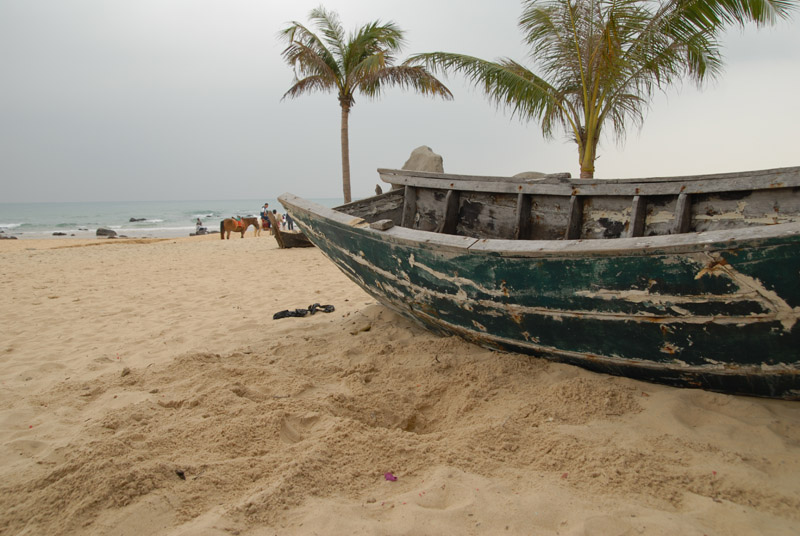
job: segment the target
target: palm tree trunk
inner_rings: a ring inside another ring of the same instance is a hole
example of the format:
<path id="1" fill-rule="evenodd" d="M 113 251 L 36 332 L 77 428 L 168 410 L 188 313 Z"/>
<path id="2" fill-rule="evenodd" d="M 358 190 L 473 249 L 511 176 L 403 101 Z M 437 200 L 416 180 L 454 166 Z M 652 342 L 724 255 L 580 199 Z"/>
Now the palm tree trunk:
<path id="1" fill-rule="evenodd" d="M 583 152 L 579 152 L 580 178 L 584 179 L 589 178 L 589 179 L 594 178 L 596 149 L 598 141 L 595 136 L 588 136 L 583 146 Z"/>
<path id="2" fill-rule="evenodd" d="M 351 202 L 350 164 L 349 153 L 348 119 L 350 109 L 349 105 L 341 104 L 341 140 L 342 162 L 342 175 L 343 185 L 344 203 Z"/>
<path id="3" fill-rule="evenodd" d="M 580 163 L 580 179 L 589 179 L 594 178 L 594 172 L 595 168 L 594 164 L 594 160 L 593 156 L 588 162 L 586 161 L 590 158 L 585 154 L 589 152 L 589 147 L 584 155 L 582 155 L 582 159 Z"/>

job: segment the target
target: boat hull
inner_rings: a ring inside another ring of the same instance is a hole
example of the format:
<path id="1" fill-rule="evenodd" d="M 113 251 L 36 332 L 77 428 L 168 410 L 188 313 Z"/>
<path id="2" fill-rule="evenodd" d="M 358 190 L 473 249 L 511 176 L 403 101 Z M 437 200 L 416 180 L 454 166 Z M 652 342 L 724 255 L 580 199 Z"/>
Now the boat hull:
<path id="1" fill-rule="evenodd" d="M 536 355 L 601 372 L 655 382 L 739 394 L 791 399 L 800 399 L 800 269 L 800 224 L 784 224 L 741 232 L 726 231 L 608 241 L 537 241 L 483 240 L 394 227 L 384 231 L 373 229 L 365 221 L 286 194 L 279 198 L 308 238 L 353 281 L 383 304 L 437 332 L 457 335 L 483 347 Z"/>

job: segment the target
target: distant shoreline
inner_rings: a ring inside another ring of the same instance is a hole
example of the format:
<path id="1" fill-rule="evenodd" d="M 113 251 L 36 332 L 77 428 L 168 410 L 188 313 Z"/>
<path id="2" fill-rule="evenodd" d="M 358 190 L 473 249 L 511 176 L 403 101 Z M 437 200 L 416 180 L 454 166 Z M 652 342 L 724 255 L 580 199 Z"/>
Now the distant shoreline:
<path id="1" fill-rule="evenodd" d="M 119 234 L 115 237 L 100 236 L 96 234 L 96 230 L 72 232 L 67 232 L 63 235 L 55 235 L 54 232 L 28 232 L 22 233 L 4 232 L 0 232 L 0 240 L 14 239 L 23 240 L 74 240 L 78 239 L 82 240 L 99 239 L 97 240 L 116 239 L 164 239 L 190 237 L 190 233 L 195 233 L 193 226 L 179 229 L 162 229 L 142 231 L 126 232 L 131 230 L 115 231 Z M 210 231 L 208 234 L 216 235 L 219 231 Z"/>
<path id="2" fill-rule="evenodd" d="M 112 229 L 119 235 L 125 235 L 132 238 L 172 238 L 188 236 L 195 231 L 198 218 L 208 230 L 215 230 L 225 217 L 257 215 L 265 203 L 269 203 L 269 208 L 280 213 L 285 211 L 277 200 L 268 198 L 255 198 L 247 200 L 223 201 L 187 201 L 80 203 L 37 203 L 16 204 L 0 203 L 0 229 L 4 236 L 12 236 L 24 240 L 34 239 L 95 238 L 98 227 Z M 317 199 L 318 203 L 331 207 L 339 203 L 339 199 Z"/>

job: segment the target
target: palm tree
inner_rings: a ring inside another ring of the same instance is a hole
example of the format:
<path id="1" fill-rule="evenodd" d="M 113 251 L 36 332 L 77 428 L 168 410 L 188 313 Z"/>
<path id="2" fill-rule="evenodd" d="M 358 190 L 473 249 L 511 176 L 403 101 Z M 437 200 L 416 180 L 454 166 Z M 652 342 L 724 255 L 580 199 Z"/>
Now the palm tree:
<path id="1" fill-rule="evenodd" d="M 494 103 L 510 110 L 512 116 L 540 122 L 544 136 L 551 139 L 556 129 L 563 129 L 577 145 L 582 179 L 594 177 L 597 146 L 603 129 L 610 125 L 617 140 L 622 142 L 628 122 L 642 126 L 644 112 L 656 90 L 663 90 L 686 76 L 699 84 L 720 74 L 722 63 L 719 38 L 727 25 L 754 22 L 760 26 L 787 17 L 795 0 L 524 0 L 519 24 L 532 59 L 540 68 L 538 75 L 516 61 L 506 58 L 493 62 L 470 56 L 441 52 L 418 55 L 410 59 L 434 70 L 458 72 L 486 94 Z"/>
<path id="2" fill-rule="evenodd" d="M 385 24 L 375 21 L 358 28 L 356 32 L 346 35 L 336 14 L 320 7 L 311 11 L 309 19 L 316 24 L 320 35 L 314 33 L 300 23 L 294 22 L 279 34 L 287 44 L 282 57 L 295 71 L 294 85 L 285 93 L 283 99 L 317 91 L 329 92 L 336 91 L 341 109 L 341 141 L 344 202 L 351 202 L 348 121 L 349 114 L 354 104 L 356 91 L 369 98 L 378 97 L 385 86 L 399 86 L 405 89 L 411 88 L 425 95 L 440 96 L 446 99 L 452 99 L 450 91 L 424 67 L 406 62 L 395 66 L 395 55 L 401 51 L 404 41 L 402 30 L 391 22 Z"/>

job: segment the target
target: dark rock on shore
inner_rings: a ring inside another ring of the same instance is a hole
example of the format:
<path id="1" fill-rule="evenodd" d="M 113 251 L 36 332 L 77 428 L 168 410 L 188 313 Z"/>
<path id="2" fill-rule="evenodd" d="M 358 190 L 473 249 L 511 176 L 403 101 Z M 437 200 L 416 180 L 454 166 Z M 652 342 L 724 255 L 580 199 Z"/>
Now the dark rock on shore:
<path id="1" fill-rule="evenodd" d="M 7 236 L 3 234 L 0 234 L 0 239 L 17 239 L 17 237 L 15 236 Z"/>
<path id="2" fill-rule="evenodd" d="M 102 227 L 99 227 L 96 232 L 96 236 L 106 236 L 113 237 L 117 236 L 117 234 L 114 230 Z"/>
<path id="3" fill-rule="evenodd" d="M 67 234 L 68 233 L 60 232 L 55 232 L 54 231 L 53 236 L 66 236 Z"/>
<path id="4" fill-rule="evenodd" d="M 146 221 L 146 218 L 135 218 L 131 217 L 129 220 L 129 222 L 137 222 Z"/>

